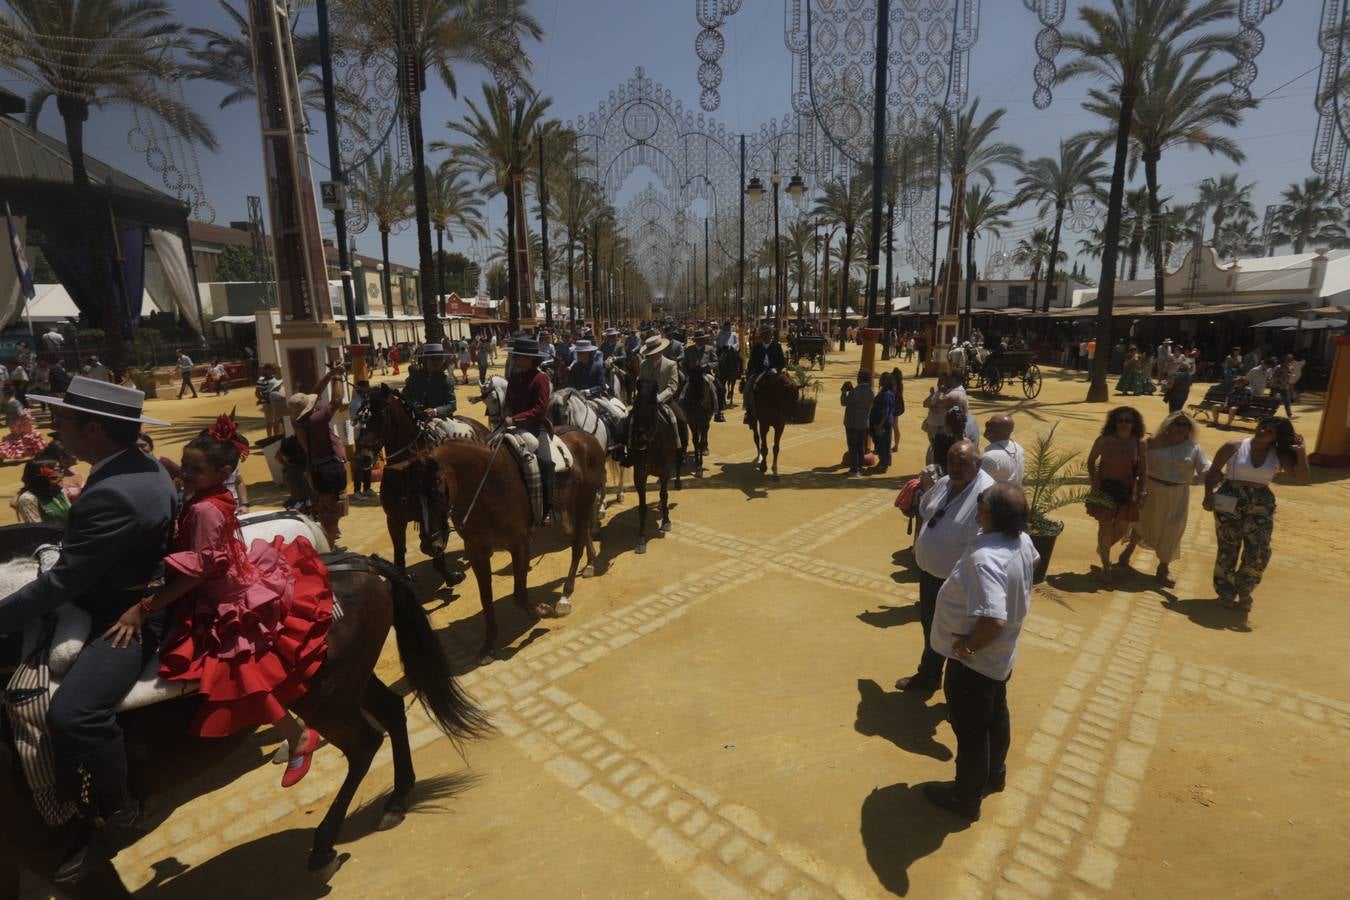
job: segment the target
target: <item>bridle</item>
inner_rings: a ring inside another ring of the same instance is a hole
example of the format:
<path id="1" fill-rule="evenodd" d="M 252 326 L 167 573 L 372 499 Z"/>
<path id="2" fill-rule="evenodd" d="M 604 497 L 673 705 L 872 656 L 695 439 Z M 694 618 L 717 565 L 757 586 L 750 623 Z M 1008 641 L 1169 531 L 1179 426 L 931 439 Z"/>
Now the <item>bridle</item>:
<path id="1" fill-rule="evenodd" d="M 412 404 L 397 390 L 382 384 L 370 397 L 358 414 L 355 424 L 362 431 L 356 442 L 356 448 L 369 454 L 368 459 L 359 463 L 365 470 L 373 466 L 375 456 L 385 445 L 384 433 L 390 423 L 391 415 L 391 403 L 396 400 L 407 410 Z M 429 425 L 419 421 L 409 411 L 409 416 L 414 428 L 414 437 L 404 446 L 386 453 L 386 459 L 391 463 L 420 446 L 433 446 L 439 443 Z M 375 409 L 377 402 L 380 407 L 377 420 Z M 371 426 L 380 425 L 378 429 Z"/>

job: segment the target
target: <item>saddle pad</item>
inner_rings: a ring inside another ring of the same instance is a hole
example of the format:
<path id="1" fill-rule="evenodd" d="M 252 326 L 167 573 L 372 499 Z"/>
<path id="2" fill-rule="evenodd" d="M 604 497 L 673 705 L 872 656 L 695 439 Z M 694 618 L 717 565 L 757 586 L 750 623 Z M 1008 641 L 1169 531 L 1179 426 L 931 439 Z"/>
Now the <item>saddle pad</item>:
<path id="1" fill-rule="evenodd" d="M 466 423 L 453 418 L 436 418 L 430 424 L 428 430 L 435 438 L 436 443 L 447 440 L 473 440 L 475 436 L 474 429 Z"/>
<path id="2" fill-rule="evenodd" d="M 501 437 L 520 467 L 530 501 L 533 520 L 536 525 L 542 523 L 543 513 L 542 479 L 537 457 L 538 440 L 532 433 L 516 430 L 502 432 Z M 558 436 L 550 434 L 549 439 L 555 471 L 555 481 L 571 469 L 573 462 L 573 456 Z"/>

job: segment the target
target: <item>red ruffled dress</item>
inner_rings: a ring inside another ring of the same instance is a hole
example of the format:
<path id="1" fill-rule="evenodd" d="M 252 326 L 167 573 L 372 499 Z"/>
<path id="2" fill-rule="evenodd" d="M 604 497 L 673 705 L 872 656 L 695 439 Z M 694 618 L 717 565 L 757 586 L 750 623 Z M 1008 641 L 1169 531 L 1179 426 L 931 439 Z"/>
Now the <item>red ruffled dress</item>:
<path id="1" fill-rule="evenodd" d="M 307 692 L 307 683 L 325 660 L 333 603 L 328 574 L 312 545 L 301 537 L 286 545 L 279 536 L 270 543 L 256 539 L 249 549 L 243 546 L 232 495 L 222 486 L 218 491 L 192 499 L 180 515 L 170 555 L 165 560 L 168 572 L 205 579 L 176 603 L 173 627 L 161 650 L 161 678 L 200 681 L 201 707 L 190 729 L 202 737 L 221 737 L 279 720 L 288 706 Z"/>

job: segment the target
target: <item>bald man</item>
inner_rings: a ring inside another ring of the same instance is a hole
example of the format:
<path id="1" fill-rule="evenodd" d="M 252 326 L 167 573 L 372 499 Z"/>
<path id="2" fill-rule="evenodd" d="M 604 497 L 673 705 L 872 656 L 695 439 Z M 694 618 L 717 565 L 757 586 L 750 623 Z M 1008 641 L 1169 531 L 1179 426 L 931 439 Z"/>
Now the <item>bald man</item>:
<path id="1" fill-rule="evenodd" d="M 924 524 L 914 544 L 915 558 L 919 568 L 919 600 L 923 642 L 921 657 L 916 674 L 898 680 L 895 687 L 908 692 L 930 694 L 941 688 L 944 657 L 929 646 L 938 593 L 967 547 L 980 531 L 977 497 L 996 482 L 980 468 L 981 454 L 972 441 L 962 440 L 952 445 L 947 456 L 947 473 L 926 489 L 920 502 L 919 514 Z"/>
<path id="2" fill-rule="evenodd" d="M 1000 414 L 989 417 L 983 433 L 987 443 L 982 457 L 981 468 L 1000 484 L 1009 484 L 1020 487 L 1023 482 L 1026 455 L 1024 449 L 1012 439 L 1014 424 L 1011 415 Z"/>

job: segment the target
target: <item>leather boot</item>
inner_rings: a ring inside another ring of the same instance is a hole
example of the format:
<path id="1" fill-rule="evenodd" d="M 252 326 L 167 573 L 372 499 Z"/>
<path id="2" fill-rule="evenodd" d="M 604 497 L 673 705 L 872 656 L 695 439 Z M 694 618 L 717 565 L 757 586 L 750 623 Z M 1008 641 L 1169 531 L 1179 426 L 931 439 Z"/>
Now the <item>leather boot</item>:
<path id="1" fill-rule="evenodd" d="M 86 760 L 85 768 L 90 774 L 90 794 L 91 806 L 87 819 L 75 830 L 52 880 L 58 884 L 77 884 L 90 868 L 113 858 L 119 851 L 139 838 L 142 834 L 136 827 L 141 811 L 140 805 L 128 789 L 124 750 L 120 746 L 106 749 L 99 757 Z"/>

